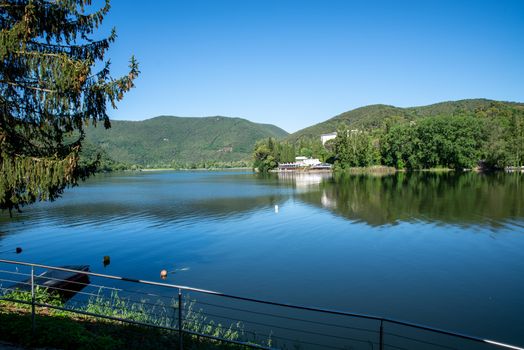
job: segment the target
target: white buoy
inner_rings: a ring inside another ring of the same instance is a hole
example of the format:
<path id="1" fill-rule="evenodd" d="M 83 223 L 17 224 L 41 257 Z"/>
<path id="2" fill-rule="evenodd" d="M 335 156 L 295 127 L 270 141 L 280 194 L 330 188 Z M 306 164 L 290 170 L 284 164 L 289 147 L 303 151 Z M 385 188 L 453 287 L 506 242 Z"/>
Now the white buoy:
<path id="1" fill-rule="evenodd" d="M 274 206 L 275 213 L 278 213 L 279 211 L 279 206 L 277 205 Z"/>

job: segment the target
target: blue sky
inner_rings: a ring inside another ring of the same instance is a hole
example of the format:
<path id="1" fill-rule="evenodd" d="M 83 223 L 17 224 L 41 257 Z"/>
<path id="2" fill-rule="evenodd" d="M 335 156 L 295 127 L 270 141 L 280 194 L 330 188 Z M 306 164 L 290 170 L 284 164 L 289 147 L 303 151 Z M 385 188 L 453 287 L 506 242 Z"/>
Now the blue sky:
<path id="1" fill-rule="evenodd" d="M 112 0 L 112 8 L 100 31 L 106 34 L 113 25 L 117 28 L 118 39 L 109 52 L 115 76 L 124 73 L 129 57 L 134 53 L 140 64 L 141 75 L 136 82 L 136 86 L 110 115 L 113 119 L 140 120 L 160 115 L 195 117 L 217 115 L 245 118 L 257 122 L 275 124 L 291 132 L 322 121 L 342 112 L 369 104 L 382 103 L 405 107 L 458 99 L 479 97 L 524 102 L 524 1 L 431 1 L 269 0 L 212 0 L 162 1 Z"/>

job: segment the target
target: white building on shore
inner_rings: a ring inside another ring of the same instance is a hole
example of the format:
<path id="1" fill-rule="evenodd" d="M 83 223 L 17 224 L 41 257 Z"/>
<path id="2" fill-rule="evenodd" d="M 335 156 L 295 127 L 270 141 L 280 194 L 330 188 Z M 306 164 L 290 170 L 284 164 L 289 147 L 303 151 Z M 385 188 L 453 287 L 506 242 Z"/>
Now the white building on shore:
<path id="1" fill-rule="evenodd" d="M 330 140 L 335 139 L 337 135 L 337 132 L 333 132 L 331 133 L 323 134 L 320 136 L 322 144 L 325 145 L 326 142 Z"/>
<path id="2" fill-rule="evenodd" d="M 299 157 L 295 157 L 295 162 L 291 163 L 279 163 L 278 167 L 280 171 L 281 170 L 289 170 L 309 168 L 310 169 L 331 169 L 331 165 L 329 164 L 322 163 L 319 159 L 315 158 L 310 158 L 302 156 L 297 156 Z"/>
<path id="3" fill-rule="evenodd" d="M 309 167 L 321 164 L 321 162 L 319 159 L 313 158 L 309 158 L 302 156 L 300 156 L 295 158 L 295 165 L 296 163 L 298 167 Z"/>

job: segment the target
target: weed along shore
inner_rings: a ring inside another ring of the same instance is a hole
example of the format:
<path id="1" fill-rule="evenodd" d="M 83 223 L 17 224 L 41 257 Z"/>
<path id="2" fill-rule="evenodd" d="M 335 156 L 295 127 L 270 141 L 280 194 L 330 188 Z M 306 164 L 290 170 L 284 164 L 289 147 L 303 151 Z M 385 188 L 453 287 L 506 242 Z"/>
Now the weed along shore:
<path id="1" fill-rule="evenodd" d="M 216 295 L 220 293 L 158 282 L 134 279 L 91 272 L 88 266 L 77 266 L 58 267 L 0 259 L 0 340 L 14 342 L 23 346 L 41 346 L 65 349 L 168 349 L 177 344 L 179 349 L 186 348 L 193 349 L 220 348 L 237 349 L 251 348 L 270 349 L 271 337 L 262 338 L 245 329 L 242 322 L 223 317 L 219 320 L 203 311 L 202 305 L 212 305 L 192 297 L 190 292 Z M 169 274 L 165 269 L 160 272 L 161 281 L 165 281 Z M 104 255 L 104 264 L 110 265 L 110 258 Z"/>
<path id="2" fill-rule="evenodd" d="M 31 293 L 27 291 L 14 291 L 4 295 L 3 298 L 18 301 L 0 300 L 0 340 L 25 347 L 69 349 L 171 349 L 181 341 L 170 311 L 178 305 L 156 305 L 156 310 L 147 309 L 147 305 L 140 303 L 132 303 L 116 293 L 107 298 L 101 296 L 90 298 L 84 306 L 74 309 L 75 312 L 66 311 L 70 308 L 57 294 L 46 289 L 37 287 L 35 291 L 35 303 L 48 306 L 39 306 L 35 318 L 31 318 Z M 190 331 L 199 331 L 204 327 L 211 336 L 234 341 L 239 338 L 242 330 L 237 324 L 225 327 L 220 324 L 210 324 L 200 312 L 191 312 L 186 315 L 185 326 L 188 332 L 184 333 L 182 341 L 188 349 L 249 349 L 249 347 L 191 335 Z"/>
<path id="3" fill-rule="evenodd" d="M 60 267 L 0 259 L 1 285 L 27 275 L 26 271 L 30 268 L 29 279 L 1 289 L 0 308 L 0 340 L 27 347 L 50 347 L 60 349 L 246 349 L 286 349 L 290 347 L 312 349 L 323 347 L 342 349 L 362 344 L 377 343 L 381 349 L 406 343 L 395 341 L 402 332 L 410 332 L 409 340 L 414 339 L 442 347 L 459 348 L 491 343 L 503 349 L 524 350 L 519 347 L 451 330 L 446 330 L 390 317 L 279 302 L 160 282 L 150 281 L 91 272 L 87 269 L 75 270 L 70 266 Z M 74 273 L 85 278 L 59 280 L 67 273 Z M 165 268 L 159 272 L 161 280 L 166 281 L 170 273 Z M 47 278 L 51 279 L 54 286 L 44 287 Z M 275 205 L 275 215 L 279 212 Z M 4 278 L 8 274 L 12 279 Z M 439 339 L 443 334 L 447 338 Z"/>

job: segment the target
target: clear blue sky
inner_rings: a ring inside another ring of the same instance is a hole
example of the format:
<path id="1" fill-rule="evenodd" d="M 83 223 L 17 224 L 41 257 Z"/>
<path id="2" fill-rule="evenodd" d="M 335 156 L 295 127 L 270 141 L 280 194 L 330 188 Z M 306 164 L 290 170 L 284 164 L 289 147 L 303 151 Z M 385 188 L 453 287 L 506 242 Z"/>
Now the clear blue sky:
<path id="1" fill-rule="evenodd" d="M 141 120 L 160 115 L 172 115 L 192 117 L 219 115 L 244 118 L 257 122 L 275 124 L 291 132 L 322 121 L 342 112 L 365 105 L 379 103 L 406 106 L 424 105 L 442 101 L 476 97 L 524 102 L 524 1 L 458 1 L 439 1 L 261 0 L 210 0 L 162 1 L 112 0 L 112 11 L 106 18 L 102 32 L 115 25 L 119 37 L 109 52 L 115 75 L 124 73 L 130 55 L 134 54 L 140 63 L 141 76 L 136 80 L 136 86 L 110 115 L 114 119 Z"/>

